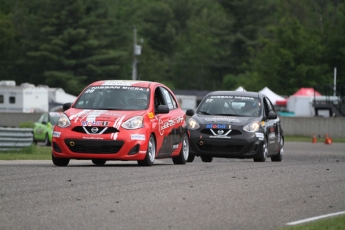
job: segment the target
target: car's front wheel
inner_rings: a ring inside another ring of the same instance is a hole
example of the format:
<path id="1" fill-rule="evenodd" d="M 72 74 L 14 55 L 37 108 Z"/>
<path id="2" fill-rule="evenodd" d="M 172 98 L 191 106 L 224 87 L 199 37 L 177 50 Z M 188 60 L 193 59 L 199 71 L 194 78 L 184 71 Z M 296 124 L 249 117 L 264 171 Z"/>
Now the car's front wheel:
<path id="1" fill-rule="evenodd" d="M 187 133 L 183 134 L 182 143 L 182 147 L 180 152 L 178 156 L 172 158 L 174 164 L 186 164 L 187 161 L 189 156 L 189 139 Z"/>
<path id="2" fill-rule="evenodd" d="M 277 155 L 275 155 L 271 156 L 271 161 L 274 162 L 281 162 L 284 154 L 284 148 L 283 150 L 284 142 L 284 141 L 282 137 L 281 136 L 280 143 L 280 149 Z"/>
<path id="3" fill-rule="evenodd" d="M 106 160 L 94 159 L 92 161 L 93 164 L 100 166 L 104 165 L 106 162 Z"/>
<path id="4" fill-rule="evenodd" d="M 156 145 L 154 136 L 151 133 L 150 137 L 147 150 L 146 155 L 144 159 L 145 160 L 138 160 L 138 165 L 143 166 L 149 166 L 153 165 L 155 159 L 156 153 Z"/>
<path id="5" fill-rule="evenodd" d="M 267 158 L 268 152 L 267 138 L 265 136 L 264 141 L 264 142 L 260 150 L 259 157 L 257 157 L 253 159 L 255 163 L 256 162 L 265 162 Z"/>
<path id="6" fill-rule="evenodd" d="M 193 153 L 189 153 L 189 155 L 187 161 L 188 162 L 193 162 L 195 157 L 195 156 Z"/>
<path id="7" fill-rule="evenodd" d="M 46 146 L 50 146 L 51 144 L 48 133 L 47 133 L 45 137 L 45 144 Z"/>
<path id="8" fill-rule="evenodd" d="M 203 162 L 212 162 L 213 158 L 214 157 L 205 156 L 201 156 L 202 163 Z"/>
<path id="9" fill-rule="evenodd" d="M 52 155 L 52 161 L 55 166 L 67 166 L 69 163 L 70 159 L 66 158 L 57 158 L 53 156 L 53 153 Z"/>

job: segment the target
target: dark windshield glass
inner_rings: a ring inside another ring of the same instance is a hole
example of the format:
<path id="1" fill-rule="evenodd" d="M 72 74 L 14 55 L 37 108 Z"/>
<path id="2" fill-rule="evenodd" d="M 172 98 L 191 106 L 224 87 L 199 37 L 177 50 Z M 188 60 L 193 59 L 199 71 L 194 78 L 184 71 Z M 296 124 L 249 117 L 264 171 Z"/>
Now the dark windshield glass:
<path id="1" fill-rule="evenodd" d="M 147 109 L 149 100 L 149 88 L 136 87 L 120 86 L 93 86 L 86 89 L 76 102 L 74 108 L 86 109 L 107 110 L 140 110 Z"/>
<path id="2" fill-rule="evenodd" d="M 204 99 L 199 106 L 196 113 L 203 114 L 217 115 L 232 116 L 244 116 L 253 117 L 260 116 L 262 109 L 262 105 L 259 98 L 255 97 L 233 96 L 228 96 L 225 95 L 221 96 L 210 96 Z"/>

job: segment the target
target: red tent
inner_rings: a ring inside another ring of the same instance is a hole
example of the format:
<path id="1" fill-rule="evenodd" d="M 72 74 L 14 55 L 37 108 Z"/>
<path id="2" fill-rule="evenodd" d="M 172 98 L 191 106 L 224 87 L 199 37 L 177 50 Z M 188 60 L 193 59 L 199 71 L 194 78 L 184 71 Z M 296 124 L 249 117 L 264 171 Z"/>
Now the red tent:
<path id="1" fill-rule="evenodd" d="M 318 92 L 313 89 L 315 88 L 300 88 L 299 90 L 295 92 L 292 96 L 314 96 L 314 92 L 315 94 L 315 96 L 320 96 L 322 95 Z"/>
<path id="2" fill-rule="evenodd" d="M 315 88 L 300 88 L 299 90 L 295 92 L 292 96 L 314 96 L 314 92 L 315 94 L 315 96 L 320 96 L 322 95 L 318 92 L 313 89 Z M 284 100 L 278 100 L 276 101 L 276 105 L 281 106 L 287 106 L 287 102 L 288 98 Z"/>

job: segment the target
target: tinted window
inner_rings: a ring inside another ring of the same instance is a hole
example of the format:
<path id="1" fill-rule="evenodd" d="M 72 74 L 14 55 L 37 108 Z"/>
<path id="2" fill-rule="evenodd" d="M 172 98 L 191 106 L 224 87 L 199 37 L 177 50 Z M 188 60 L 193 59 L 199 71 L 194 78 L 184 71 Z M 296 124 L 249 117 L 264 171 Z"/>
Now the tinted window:
<path id="1" fill-rule="evenodd" d="M 10 96 L 9 99 L 9 103 L 11 104 L 15 104 L 15 97 L 14 96 Z"/>
<path id="2" fill-rule="evenodd" d="M 2 95 L 0 95 L 0 103 L 3 104 L 4 102 L 4 96 Z"/>
<path id="3" fill-rule="evenodd" d="M 218 96 L 207 96 L 201 103 L 198 108 L 197 112 L 201 114 L 221 115 L 236 116 L 257 116 L 261 115 L 262 107 L 261 103 L 259 98 L 255 97 L 231 96 L 223 95 Z"/>

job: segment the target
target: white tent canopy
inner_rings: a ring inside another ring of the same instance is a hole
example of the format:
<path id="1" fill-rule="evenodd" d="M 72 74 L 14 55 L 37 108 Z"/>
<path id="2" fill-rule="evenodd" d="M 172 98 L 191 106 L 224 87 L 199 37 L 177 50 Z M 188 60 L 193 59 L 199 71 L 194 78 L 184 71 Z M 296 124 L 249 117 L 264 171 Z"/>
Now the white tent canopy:
<path id="1" fill-rule="evenodd" d="M 236 89 L 234 90 L 236 91 L 247 91 L 241 86 L 240 86 Z"/>
<path id="2" fill-rule="evenodd" d="M 285 98 L 281 96 L 278 95 L 272 91 L 267 87 L 264 88 L 258 92 L 265 94 L 270 100 L 273 104 L 274 105 L 276 105 L 276 101 L 285 100 Z"/>

